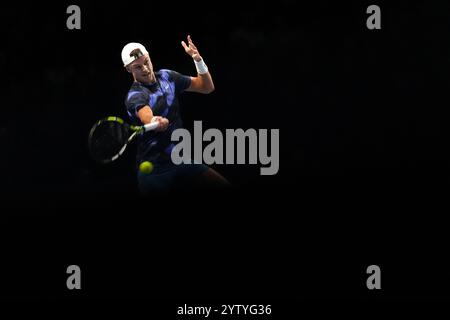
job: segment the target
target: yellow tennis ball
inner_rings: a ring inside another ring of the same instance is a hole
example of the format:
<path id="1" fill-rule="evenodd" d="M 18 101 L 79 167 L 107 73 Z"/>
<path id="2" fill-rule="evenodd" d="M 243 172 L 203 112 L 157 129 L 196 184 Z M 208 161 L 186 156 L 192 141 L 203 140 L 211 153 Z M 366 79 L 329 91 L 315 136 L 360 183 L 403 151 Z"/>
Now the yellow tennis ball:
<path id="1" fill-rule="evenodd" d="M 139 166 L 139 170 L 143 173 L 146 174 L 150 174 L 153 170 L 154 167 L 152 162 L 147 161 L 143 161 Z"/>

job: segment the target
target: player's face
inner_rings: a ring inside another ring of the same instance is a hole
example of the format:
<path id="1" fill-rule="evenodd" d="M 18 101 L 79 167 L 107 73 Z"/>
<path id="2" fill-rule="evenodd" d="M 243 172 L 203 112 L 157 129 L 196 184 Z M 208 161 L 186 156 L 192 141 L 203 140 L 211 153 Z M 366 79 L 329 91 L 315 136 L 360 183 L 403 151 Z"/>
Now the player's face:
<path id="1" fill-rule="evenodd" d="M 155 81 L 154 77 L 153 68 L 150 58 L 148 54 L 147 54 L 140 57 L 133 62 L 130 66 L 130 68 L 131 72 L 136 80 L 140 82 L 146 83 L 150 83 Z"/>

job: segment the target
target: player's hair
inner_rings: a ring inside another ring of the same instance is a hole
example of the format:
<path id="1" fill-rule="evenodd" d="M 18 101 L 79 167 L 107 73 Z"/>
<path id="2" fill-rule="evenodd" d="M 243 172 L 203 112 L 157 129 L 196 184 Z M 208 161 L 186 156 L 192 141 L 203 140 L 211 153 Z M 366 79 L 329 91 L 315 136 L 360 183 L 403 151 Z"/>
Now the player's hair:
<path id="1" fill-rule="evenodd" d="M 133 58 L 137 59 L 142 56 L 144 55 L 140 49 L 138 48 L 130 52 L 130 57 L 135 57 Z"/>

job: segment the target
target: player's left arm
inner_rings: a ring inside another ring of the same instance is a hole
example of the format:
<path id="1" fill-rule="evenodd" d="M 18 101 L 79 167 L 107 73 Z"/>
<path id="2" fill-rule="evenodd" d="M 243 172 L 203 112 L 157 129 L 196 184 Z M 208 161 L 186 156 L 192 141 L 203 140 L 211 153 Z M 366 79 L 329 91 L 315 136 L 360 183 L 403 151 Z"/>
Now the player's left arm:
<path id="1" fill-rule="evenodd" d="M 191 77 L 191 82 L 190 86 L 186 90 L 186 91 L 202 93 L 207 94 L 211 93 L 215 89 L 213 81 L 211 75 L 198 50 L 192 41 L 191 37 L 189 36 L 187 37 L 188 43 L 187 45 L 183 40 L 181 43 L 187 54 L 191 56 L 195 62 L 198 74 L 197 77 Z"/>

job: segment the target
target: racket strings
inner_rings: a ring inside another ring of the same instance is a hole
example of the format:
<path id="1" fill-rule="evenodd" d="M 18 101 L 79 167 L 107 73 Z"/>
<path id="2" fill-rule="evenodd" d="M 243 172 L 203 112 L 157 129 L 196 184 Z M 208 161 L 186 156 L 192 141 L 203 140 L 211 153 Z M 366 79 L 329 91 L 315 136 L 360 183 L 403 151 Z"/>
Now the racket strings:
<path id="1" fill-rule="evenodd" d="M 90 144 L 90 148 L 92 155 L 96 160 L 101 161 L 107 161 L 112 159 L 119 154 L 125 144 L 128 142 L 129 134 L 130 133 L 128 127 L 118 122 L 114 121 L 103 121 L 97 125 L 94 129 L 91 134 Z"/>

